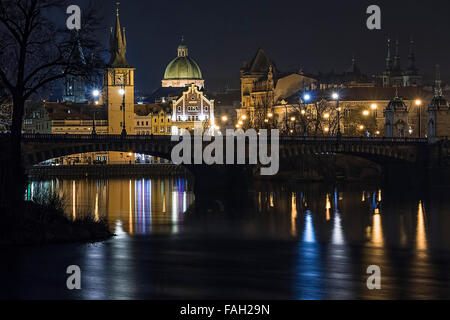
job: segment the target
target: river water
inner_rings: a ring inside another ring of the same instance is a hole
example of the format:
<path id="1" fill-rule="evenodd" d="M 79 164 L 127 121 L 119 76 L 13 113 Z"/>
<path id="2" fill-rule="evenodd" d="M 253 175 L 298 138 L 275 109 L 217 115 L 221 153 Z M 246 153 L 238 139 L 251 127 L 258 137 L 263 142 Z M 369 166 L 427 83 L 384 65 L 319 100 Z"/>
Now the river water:
<path id="1" fill-rule="evenodd" d="M 29 197 L 41 190 L 56 192 L 65 198 L 67 215 L 74 219 L 89 215 L 96 219 L 106 217 L 115 237 L 103 243 L 36 246 L 3 249 L 2 284 L 0 288 L 0 298 L 41 299 L 314 299 L 450 299 L 450 200 L 447 190 L 428 190 L 424 192 L 402 188 L 387 190 L 375 185 L 284 184 L 262 183 L 246 196 L 248 200 L 239 211 L 198 213 L 193 206 L 195 200 L 190 183 L 186 179 L 163 179 L 56 180 L 30 183 L 27 193 Z M 82 291 L 68 291 L 66 268 L 72 265 L 78 265 L 82 272 Z M 381 290 L 368 290 L 367 283 L 369 266 L 378 266 L 381 271 Z"/>

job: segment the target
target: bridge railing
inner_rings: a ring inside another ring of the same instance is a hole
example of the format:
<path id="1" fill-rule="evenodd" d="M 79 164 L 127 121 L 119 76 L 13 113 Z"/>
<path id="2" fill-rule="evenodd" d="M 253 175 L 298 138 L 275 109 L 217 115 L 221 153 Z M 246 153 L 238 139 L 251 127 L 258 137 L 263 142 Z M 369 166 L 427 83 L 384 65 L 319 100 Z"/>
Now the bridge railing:
<path id="1" fill-rule="evenodd" d="M 26 141 L 51 142 L 55 141 L 78 142 L 108 142 L 127 141 L 131 142 L 136 141 L 160 141 L 171 142 L 171 136 L 167 135 L 129 135 L 125 136 L 119 135 L 110 135 L 64 134 L 23 134 L 22 139 Z M 305 143 L 372 143 L 383 143 L 406 144 L 423 144 L 428 142 L 428 139 L 418 138 L 397 138 L 375 137 L 343 137 L 339 138 L 335 137 L 326 137 L 294 136 L 280 136 L 280 142 Z M 9 140 L 10 138 L 9 134 L 0 134 L 0 140 Z"/>

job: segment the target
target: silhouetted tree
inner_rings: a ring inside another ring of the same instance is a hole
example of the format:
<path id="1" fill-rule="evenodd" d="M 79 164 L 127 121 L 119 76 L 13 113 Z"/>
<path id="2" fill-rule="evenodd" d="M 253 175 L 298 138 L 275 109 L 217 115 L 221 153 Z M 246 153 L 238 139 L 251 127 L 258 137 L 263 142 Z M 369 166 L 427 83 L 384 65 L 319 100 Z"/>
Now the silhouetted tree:
<path id="1" fill-rule="evenodd" d="M 25 101 L 33 97 L 36 93 L 52 83 L 69 75 L 78 76 L 89 78 L 101 64 L 100 53 L 101 47 L 95 36 L 95 31 L 100 21 L 92 4 L 82 11 L 82 18 L 81 29 L 77 32 L 69 30 L 66 25 L 66 20 L 69 16 L 65 13 L 70 4 L 62 0 L 0 0 L 0 86 L 4 88 L 13 103 L 13 111 L 8 158 L 1 164 L 8 169 L 2 171 L 0 193 L 2 198 L 9 200 L 1 203 L 17 209 L 23 201 L 24 174 L 21 162 L 21 135 Z M 80 63 L 79 45 L 84 49 L 84 63 Z"/>

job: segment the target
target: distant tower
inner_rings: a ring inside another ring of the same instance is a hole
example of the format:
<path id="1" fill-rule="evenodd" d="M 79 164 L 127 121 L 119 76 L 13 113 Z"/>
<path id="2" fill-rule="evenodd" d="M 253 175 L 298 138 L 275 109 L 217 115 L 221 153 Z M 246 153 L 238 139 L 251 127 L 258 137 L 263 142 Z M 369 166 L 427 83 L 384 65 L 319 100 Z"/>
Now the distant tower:
<path id="1" fill-rule="evenodd" d="M 119 17 L 119 9 L 117 6 L 115 29 L 111 28 L 110 41 L 110 53 L 111 57 L 108 66 L 104 69 L 103 76 L 103 103 L 107 105 L 108 111 L 108 130 L 109 134 L 121 134 L 123 125 L 123 108 L 122 110 L 123 97 L 119 92 L 120 88 L 125 91 L 125 123 L 127 134 L 134 134 L 135 129 L 134 122 L 134 78 L 135 68 L 131 67 L 126 58 L 126 50 L 127 44 L 126 39 L 125 28 L 121 29 Z"/>
<path id="2" fill-rule="evenodd" d="M 391 72 L 391 86 L 394 86 L 401 87 L 405 86 L 404 81 L 403 75 L 403 71 L 401 67 L 401 59 L 399 51 L 399 41 L 397 38 L 396 43 L 396 49 L 395 53 L 394 60 Z"/>
<path id="3" fill-rule="evenodd" d="M 82 103 L 87 101 L 86 96 L 86 82 L 83 77 L 79 76 L 68 75 L 64 79 L 64 87 L 63 102 Z M 72 56 L 76 62 L 76 63 L 85 65 L 86 63 L 85 57 L 82 48 L 80 39 L 77 32 L 77 45 L 72 52 Z"/>
<path id="4" fill-rule="evenodd" d="M 435 143 L 437 138 L 447 137 L 450 136 L 450 129 L 448 124 L 450 119 L 450 114 L 449 105 L 446 99 L 443 95 L 441 79 L 440 74 L 440 67 L 438 64 L 436 67 L 435 93 L 428 110 L 428 141 L 431 143 Z"/>
<path id="5" fill-rule="evenodd" d="M 391 80 L 390 80 L 392 68 L 392 60 L 391 55 L 390 44 L 391 40 L 389 38 L 387 41 L 387 50 L 386 65 L 385 70 L 382 77 L 383 81 L 383 87 L 389 87 L 391 84 Z"/>
<path id="6" fill-rule="evenodd" d="M 406 106 L 402 99 L 398 95 L 398 87 L 396 87 L 396 93 L 394 98 L 390 102 L 386 108 L 384 112 L 385 116 L 385 136 L 391 138 L 401 138 L 405 137 L 408 130 L 408 111 Z"/>
<path id="7" fill-rule="evenodd" d="M 410 48 L 408 57 L 409 63 L 408 69 L 406 70 L 405 75 L 405 85 L 408 86 L 418 86 L 422 84 L 422 77 L 420 76 L 418 68 L 416 66 L 415 47 L 415 43 L 412 37 L 411 36 L 410 43 Z"/>

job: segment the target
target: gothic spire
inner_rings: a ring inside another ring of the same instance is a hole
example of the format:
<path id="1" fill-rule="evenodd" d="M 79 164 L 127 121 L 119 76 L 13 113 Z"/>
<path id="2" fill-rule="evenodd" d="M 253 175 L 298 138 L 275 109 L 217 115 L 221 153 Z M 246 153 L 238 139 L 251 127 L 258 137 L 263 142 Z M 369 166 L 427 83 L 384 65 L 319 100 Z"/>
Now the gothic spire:
<path id="1" fill-rule="evenodd" d="M 126 59 L 126 45 L 125 28 L 122 30 L 120 23 L 119 12 L 119 7 L 120 3 L 118 1 L 116 12 L 116 21 L 114 31 L 111 27 L 110 50 L 111 57 L 110 64 L 113 67 L 128 67 L 130 66 Z"/>
<path id="2" fill-rule="evenodd" d="M 409 69 L 411 70 L 415 70 L 415 43 L 412 37 L 411 36 L 410 43 L 410 49 L 408 58 L 409 60 Z"/>
<path id="3" fill-rule="evenodd" d="M 399 41 L 397 37 L 396 44 L 396 48 L 394 60 L 394 70 L 401 70 L 400 58 L 399 47 Z"/>
<path id="4" fill-rule="evenodd" d="M 436 65 L 436 71 L 435 88 L 435 96 L 442 96 L 443 92 L 442 91 L 442 84 L 440 72 L 440 65 Z"/>
<path id="5" fill-rule="evenodd" d="M 391 40 L 389 39 L 388 38 L 387 45 L 387 49 L 386 66 L 386 70 L 389 71 L 392 69 L 392 62 L 391 53 L 390 44 Z"/>

